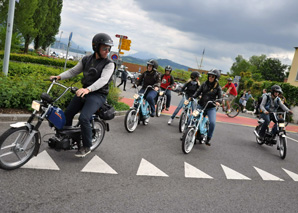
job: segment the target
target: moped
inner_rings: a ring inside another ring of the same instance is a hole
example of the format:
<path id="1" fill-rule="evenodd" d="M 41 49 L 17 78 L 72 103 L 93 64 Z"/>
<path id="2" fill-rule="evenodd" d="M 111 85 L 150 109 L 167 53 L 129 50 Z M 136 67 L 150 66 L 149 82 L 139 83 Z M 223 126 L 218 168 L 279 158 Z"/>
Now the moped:
<path id="1" fill-rule="evenodd" d="M 182 139 L 182 151 L 186 154 L 190 153 L 193 147 L 196 142 L 196 139 L 202 144 L 206 142 L 207 138 L 207 134 L 209 130 L 209 120 L 207 116 L 205 115 L 205 111 L 208 104 L 212 104 L 215 105 L 215 101 L 208 101 L 204 108 L 202 109 L 197 109 L 193 111 L 190 120 L 189 124 L 183 134 Z"/>
<path id="2" fill-rule="evenodd" d="M 133 105 L 127 112 L 124 121 L 124 125 L 126 130 L 131 133 L 137 128 L 138 124 L 142 121 L 144 125 L 148 125 L 150 118 L 151 109 L 149 104 L 145 97 L 144 97 L 146 93 L 149 88 L 152 88 L 152 86 L 148 85 L 144 92 L 145 93 L 139 93 L 139 91 L 137 88 L 137 93 L 132 97 L 134 97 L 134 101 Z M 136 88 L 138 86 L 134 85 L 135 89 Z"/>
<path id="3" fill-rule="evenodd" d="M 156 103 L 156 115 L 158 118 L 161 114 L 161 113 L 166 107 L 167 98 L 166 93 L 169 87 L 170 89 L 170 86 L 169 86 L 168 86 L 165 91 L 160 91 L 158 94 L 158 99 Z"/>
<path id="4" fill-rule="evenodd" d="M 279 152 L 281 159 L 285 159 L 287 152 L 287 147 L 286 128 L 286 121 L 285 123 L 286 116 L 286 112 L 269 112 L 271 113 L 275 121 L 274 127 L 275 126 L 277 127 L 277 131 L 276 135 L 272 135 L 269 131 L 269 127 L 266 128 L 265 135 L 263 139 L 260 138 L 259 134 L 262 126 L 265 121 L 261 117 L 258 121 L 258 126 L 255 127 L 254 133 L 256 136 L 256 142 L 260 145 L 266 144 L 266 145 L 270 146 L 277 145 L 277 150 L 279 150 Z"/>
<path id="5" fill-rule="evenodd" d="M 41 93 L 41 101 L 33 100 L 32 103 L 32 107 L 34 110 L 29 118 L 26 122 L 18 122 L 10 125 L 10 128 L 0 136 L 0 168 L 7 170 L 11 170 L 16 169 L 27 163 L 32 157 L 38 155 L 41 143 L 41 135 L 39 129 L 43 121 L 47 119 L 49 126 L 55 130 L 54 136 L 47 141 L 49 147 L 55 149 L 56 151 L 65 150 L 78 150 L 82 145 L 81 127 L 79 122 L 74 126 L 65 126 L 65 117 L 64 113 L 55 103 L 70 90 L 74 94 L 78 88 L 66 86 L 57 82 L 54 78 L 46 93 Z M 100 108 L 91 118 L 90 123 L 92 130 L 92 142 L 91 151 L 94 151 L 100 145 L 103 140 L 105 135 L 105 131 L 109 131 L 109 125 L 101 118 L 104 114 Z M 62 87 L 64 90 L 58 98 L 54 99 L 49 95 L 54 85 Z M 37 122 L 33 121 L 37 118 Z"/>

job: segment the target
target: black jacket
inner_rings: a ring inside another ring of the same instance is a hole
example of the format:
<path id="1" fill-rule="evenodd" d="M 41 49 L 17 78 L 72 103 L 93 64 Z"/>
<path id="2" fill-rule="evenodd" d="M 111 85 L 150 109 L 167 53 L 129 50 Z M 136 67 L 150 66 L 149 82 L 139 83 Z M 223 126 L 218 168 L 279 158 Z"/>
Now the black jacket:
<path id="1" fill-rule="evenodd" d="M 202 96 L 200 99 L 198 103 L 203 107 L 206 105 L 208 101 L 214 101 L 217 99 L 221 99 L 222 97 L 222 90 L 217 81 L 215 81 L 212 83 L 209 82 L 209 81 L 205 81 L 193 96 L 193 98 L 197 98 L 201 95 Z M 206 107 L 209 108 L 211 108 L 211 106 Z M 221 104 L 221 101 L 217 101 L 220 102 Z"/>
<path id="2" fill-rule="evenodd" d="M 137 81 L 137 86 L 142 85 L 142 89 L 143 87 L 144 89 L 149 85 L 154 86 L 152 87 L 158 86 L 156 87 L 160 87 L 160 76 L 158 72 L 157 71 L 153 71 L 151 72 L 147 71 L 143 73 L 139 78 L 138 83 Z"/>
<path id="3" fill-rule="evenodd" d="M 190 81 L 186 83 L 185 83 L 183 87 L 181 89 L 182 92 L 186 92 L 185 93 L 187 97 L 192 97 L 199 88 L 201 86 L 197 83 L 199 82 L 194 81 Z"/>

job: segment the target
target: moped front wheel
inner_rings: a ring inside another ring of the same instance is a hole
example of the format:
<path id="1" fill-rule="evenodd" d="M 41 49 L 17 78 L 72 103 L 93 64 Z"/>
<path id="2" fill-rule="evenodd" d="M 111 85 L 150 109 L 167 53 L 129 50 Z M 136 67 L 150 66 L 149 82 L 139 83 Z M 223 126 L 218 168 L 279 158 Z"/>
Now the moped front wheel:
<path id="1" fill-rule="evenodd" d="M 279 144 L 279 151 L 281 159 L 285 159 L 287 152 L 287 141 L 285 137 L 283 136 L 279 136 L 280 143 Z"/>
<path id="2" fill-rule="evenodd" d="M 92 130 L 92 146 L 90 147 L 91 151 L 95 150 L 102 142 L 104 138 L 105 134 L 105 123 L 103 121 L 99 120 L 94 120 L 94 126 Z"/>
<path id="3" fill-rule="evenodd" d="M 195 139 L 196 135 L 195 137 L 196 132 L 194 128 L 188 128 L 188 130 L 183 134 L 182 141 L 182 151 L 186 154 L 187 154 L 191 151 L 193 147 L 195 142 Z"/>
<path id="4" fill-rule="evenodd" d="M 186 126 L 187 115 L 186 111 L 183 111 L 180 117 L 179 126 L 179 131 L 182 132 L 183 132 Z"/>
<path id="5" fill-rule="evenodd" d="M 24 144 L 26 140 L 30 133 L 27 127 L 20 127 L 18 128 L 11 128 L 9 129 L 1 135 L 0 140 L 0 168 L 7 170 L 11 170 L 16 169 L 20 167 L 29 161 L 37 150 L 38 148 L 37 144 L 39 139 L 38 135 L 36 133 L 34 136 L 31 140 L 26 148 L 24 148 Z"/>
<path id="6" fill-rule="evenodd" d="M 129 132 L 131 133 L 132 132 L 135 130 L 138 124 L 139 117 L 137 113 L 136 109 L 130 109 L 126 114 L 124 121 L 125 129 Z"/>
<path id="7" fill-rule="evenodd" d="M 163 104 L 161 99 L 160 98 L 157 102 L 156 111 L 156 115 L 158 118 L 161 114 L 162 110 L 163 105 L 162 107 Z"/>

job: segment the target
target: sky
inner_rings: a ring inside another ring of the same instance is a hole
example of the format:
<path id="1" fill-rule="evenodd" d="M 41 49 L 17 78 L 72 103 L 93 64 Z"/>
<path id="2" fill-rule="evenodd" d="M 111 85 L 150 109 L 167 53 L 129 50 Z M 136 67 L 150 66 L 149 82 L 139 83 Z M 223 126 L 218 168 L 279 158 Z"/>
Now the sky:
<path id="1" fill-rule="evenodd" d="M 216 68 L 221 70 L 225 73 L 229 72 L 237 56 L 241 55 L 247 60 L 254 55 L 259 56 L 263 54 L 271 58 L 277 58 L 284 64 L 291 65 L 294 54 L 294 47 L 298 47 L 298 0 L 292 0 L 182 0 L 82 0 L 63 0 L 60 31 L 57 37 L 68 38 L 70 33 L 73 32 L 72 41 L 87 51 L 91 51 L 91 42 L 94 35 L 103 32 L 109 34 L 115 43 L 111 51 L 117 51 L 119 39 L 114 36 L 118 34 L 127 36 L 131 41 L 130 51 L 123 51 L 125 56 L 144 52 L 162 59 L 168 59 L 192 68 L 198 68 L 201 62 L 203 50 L 205 50 L 201 68 L 205 70 Z"/>

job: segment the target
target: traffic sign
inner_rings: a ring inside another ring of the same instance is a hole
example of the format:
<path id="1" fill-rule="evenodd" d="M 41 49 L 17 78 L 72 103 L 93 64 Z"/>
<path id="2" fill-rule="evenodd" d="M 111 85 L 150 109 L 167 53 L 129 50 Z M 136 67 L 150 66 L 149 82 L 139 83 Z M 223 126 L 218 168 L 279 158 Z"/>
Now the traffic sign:
<path id="1" fill-rule="evenodd" d="M 117 54 L 113 54 L 111 57 L 112 60 L 117 60 L 118 59 L 118 55 Z"/>
<path id="2" fill-rule="evenodd" d="M 115 37 L 120 38 L 127 39 L 129 37 L 122 35 L 116 34 Z"/>
<path id="3" fill-rule="evenodd" d="M 129 51 L 130 50 L 131 40 L 127 39 L 122 39 L 121 45 L 121 49 L 124 50 Z"/>
<path id="4" fill-rule="evenodd" d="M 119 54 L 124 54 L 124 52 L 119 52 Z"/>
<path id="5" fill-rule="evenodd" d="M 73 33 L 74 32 L 71 32 L 69 37 L 69 41 L 71 41 Z"/>

